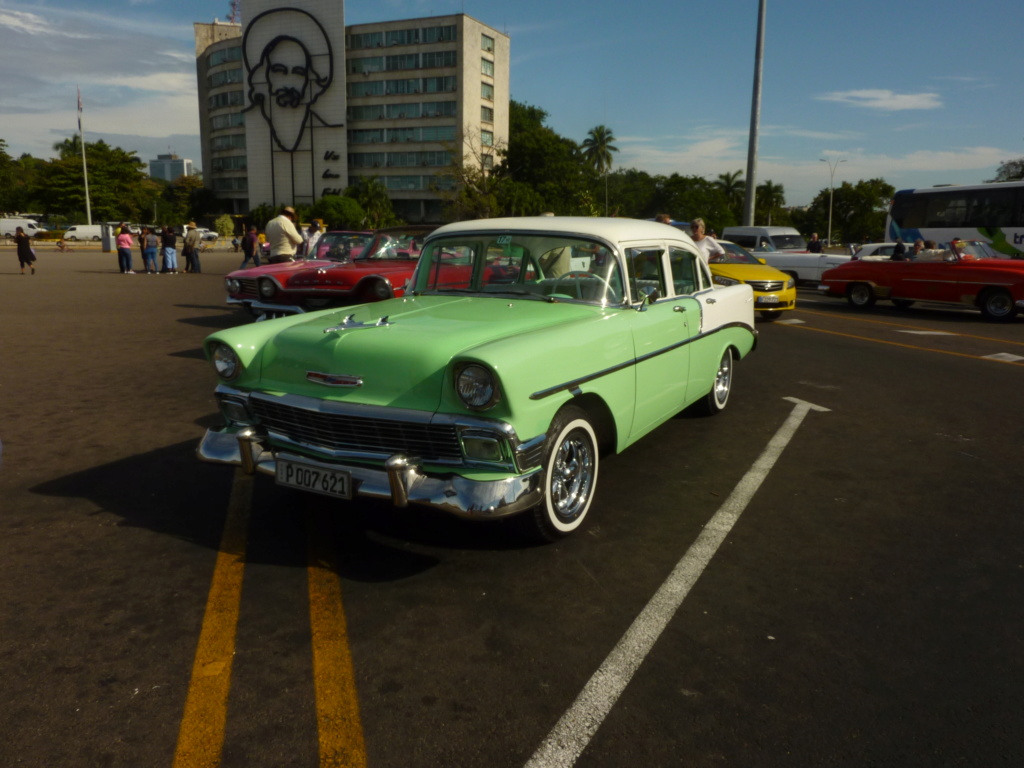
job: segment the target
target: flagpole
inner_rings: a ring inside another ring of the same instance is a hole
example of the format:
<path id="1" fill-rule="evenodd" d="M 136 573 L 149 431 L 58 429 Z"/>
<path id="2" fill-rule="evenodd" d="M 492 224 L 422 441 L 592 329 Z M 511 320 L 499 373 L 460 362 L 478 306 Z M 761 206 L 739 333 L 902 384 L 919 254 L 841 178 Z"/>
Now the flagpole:
<path id="1" fill-rule="evenodd" d="M 87 224 L 91 225 L 92 223 L 87 170 L 84 134 L 82 127 L 82 101 L 79 87 L 78 92 L 78 101 L 77 105 L 78 113 L 78 127 L 80 138 L 81 151 L 83 167 L 83 174 L 85 186 L 85 197 L 87 217 Z"/>

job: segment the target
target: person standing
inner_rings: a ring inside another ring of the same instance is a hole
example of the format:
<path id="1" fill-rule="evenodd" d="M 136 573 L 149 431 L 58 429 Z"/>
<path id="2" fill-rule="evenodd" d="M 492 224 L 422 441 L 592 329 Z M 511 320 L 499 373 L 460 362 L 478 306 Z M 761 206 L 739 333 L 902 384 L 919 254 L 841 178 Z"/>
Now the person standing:
<path id="1" fill-rule="evenodd" d="M 818 232 L 813 232 L 807 247 L 809 253 L 817 254 L 821 254 L 823 250 L 823 244 L 819 239 Z"/>
<path id="2" fill-rule="evenodd" d="M 713 255 L 725 255 L 725 251 L 719 243 L 712 237 L 705 234 L 705 222 L 700 218 L 694 218 L 690 224 L 691 236 L 698 250 L 700 257 L 707 265 Z"/>
<path id="3" fill-rule="evenodd" d="M 161 242 L 163 262 L 161 272 L 171 274 L 178 274 L 177 262 L 176 236 L 173 230 L 169 225 L 165 225 L 161 237 Z"/>
<path id="4" fill-rule="evenodd" d="M 25 232 L 22 226 L 17 226 L 15 232 L 15 240 L 17 253 L 22 275 L 26 266 L 30 267 L 31 274 L 35 275 L 35 265 L 36 257 L 29 237 Z"/>
<path id="5" fill-rule="evenodd" d="M 150 227 L 144 227 L 140 236 L 140 243 L 142 247 L 143 258 L 146 274 L 157 274 L 157 253 L 159 245 L 159 241 L 155 232 Z"/>
<path id="6" fill-rule="evenodd" d="M 302 235 L 298 232 L 295 226 L 297 215 L 292 207 L 286 206 L 279 215 L 267 223 L 265 230 L 266 238 L 270 245 L 269 263 L 280 263 L 294 260 L 297 248 L 303 241 Z"/>
<path id="7" fill-rule="evenodd" d="M 251 259 L 254 267 L 260 266 L 260 245 L 255 225 L 249 227 L 248 231 L 243 235 L 241 243 L 241 249 L 243 253 L 243 260 L 239 268 L 243 270 Z"/>
<path id="8" fill-rule="evenodd" d="M 132 249 L 134 245 L 134 239 L 127 225 L 122 225 L 119 233 L 116 237 L 116 244 L 118 255 L 119 266 L 121 274 L 136 274 L 132 268 Z"/>
<path id="9" fill-rule="evenodd" d="M 194 221 L 190 221 L 187 226 L 187 233 L 184 238 L 183 248 L 182 251 L 185 258 L 185 272 L 200 273 L 201 269 L 199 256 L 201 244 L 201 237 Z"/>
<path id="10" fill-rule="evenodd" d="M 307 235 L 304 253 L 307 259 L 315 259 L 317 254 L 317 245 L 322 233 L 320 229 L 320 223 L 315 219 L 310 225 L 307 231 Z"/>

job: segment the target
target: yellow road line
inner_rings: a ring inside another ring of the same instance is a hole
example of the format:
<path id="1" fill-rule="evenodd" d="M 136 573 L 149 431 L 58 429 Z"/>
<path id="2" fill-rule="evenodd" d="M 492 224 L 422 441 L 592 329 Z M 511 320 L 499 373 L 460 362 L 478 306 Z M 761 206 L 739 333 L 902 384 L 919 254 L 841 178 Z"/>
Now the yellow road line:
<path id="1" fill-rule="evenodd" d="M 800 311 L 808 314 L 827 318 L 851 320 L 861 323 L 883 325 L 894 327 L 934 332 L 936 328 L 873 319 L 862 317 L 855 318 L 845 315 L 802 309 Z M 963 333 L 949 331 L 950 335 L 1017 346 L 1024 346 L 1024 341 L 1015 341 Z"/>
<path id="2" fill-rule="evenodd" d="M 974 360 L 981 360 L 1024 367 L 1024 362 L 1017 362 L 987 358 L 979 355 L 962 353 L 885 340 L 859 335 L 827 330 L 805 325 L 789 325 L 785 327 L 817 332 L 876 343 L 923 351 L 962 357 Z"/>
<path id="3" fill-rule="evenodd" d="M 240 470 L 236 470 L 220 545 L 195 658 L 174 760 L 174 768 L 214 768 L 219 765 L 223 746 L 232 668 L 244 570 L 248 523 L 253 481 Z"/>
<path id="4" fill-rule="evenodd" d="M 323 768 L 365 768 L 367 760 L 341 592 L 341 583 L 336 571 L 336 560 L 325 513 L 318 509 L 307 516 L 309 562 L 308 583 L 312 638 L 314 679 L 319 739 L 319 765 Z"/>

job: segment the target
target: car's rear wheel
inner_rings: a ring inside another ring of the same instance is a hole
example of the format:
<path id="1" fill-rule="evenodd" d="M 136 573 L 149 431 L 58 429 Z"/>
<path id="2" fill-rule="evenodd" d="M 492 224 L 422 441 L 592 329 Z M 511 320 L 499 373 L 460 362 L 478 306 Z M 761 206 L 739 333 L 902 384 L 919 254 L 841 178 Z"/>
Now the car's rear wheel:
<path id="1" fill-rule="evenodd" d="M 94 236 L 90 239 L 92 239 L 92 241 L 97 242 L 101 240 L 102 239 L 98 236 Z"/>
<path id="2" fill-rule="evenodd" d="M 989 288 L 983 292 L 979 298 L 979 306 L 984 317 L 991 321 L 1007 321 L 1013 318 L 1017 311 L 1012 297 L 1007 290 L 995 288 Z"/>
<path id="3" fill-rule="evenodd" d="M 67 238 L 65 238 L 73 242 L 77 242 L 78 238 L 75 236 L 71 236 Z"/>
<path id="4" fill-rule="evenodd" d="M 892 302 L 897 308 L 904 309 L 911 307 L 915 303 L 914 300 L 902 299 L 892 299 Z"/>
<path id="5" fill-rule="evenodd" d="M 716 415 L 725 409 L 730 395 L 733 378 L 733 356 L 731 348 L 727 348 L 723 353 L 718 366 L 713 387 L 704 398 L 695 404 L 695 408 L 699 413 L 709 416 Z"/>
<path id="6" fill-rule="evenodd" d="M 598 439 L 587 413 L 576 406 L 567 405 L 557 413 L 548 431 L 547 454 L 543 472 L 544 500 L 532 510 L 535 531 L 543 540 L 554 541 L 578 530 L 584 523 L 594 497 L 598 477 L 599 463 Z"/>
<path id="7" fill-rule="evenodd" d="M 854 283 L 848 287 L 846 296 L 849 303 L 856 308 L 864 309 L 873 306 L 876 300 L 874 293 L 870 285 L 863 283 Z"/>

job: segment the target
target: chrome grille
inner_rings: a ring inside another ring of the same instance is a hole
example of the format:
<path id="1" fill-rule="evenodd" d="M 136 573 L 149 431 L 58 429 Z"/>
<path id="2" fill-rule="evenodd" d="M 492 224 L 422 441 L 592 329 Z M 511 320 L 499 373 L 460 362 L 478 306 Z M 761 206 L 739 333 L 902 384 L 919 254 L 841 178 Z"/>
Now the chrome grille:
<path id="1" fill-rule="evenodd" d="M 764 292 L 778 291 L 784 289 L 786 283 L 782 281 L 747 281 L 753 290 Z"/>
<path id="2" fill-rule="evenodd" d="M 327 451 L 361 452 L 386 455 L 404 453 L 428 461 L 461 462 L 462 457 L 456 428 L 452 425 L 441 425 L 384 420 L 343 414 L 318 412 L 254 397 L 250 402 L 253 411 L 270 431 L 279 433 L 294 441 Z"/>
<path id="3" fill-rule="evenodd" d="M 239 280 L 240 286 L 238 295 L 249 298 L 258 298 L 257 280 L 253 278 L 244 278 Z"/>

